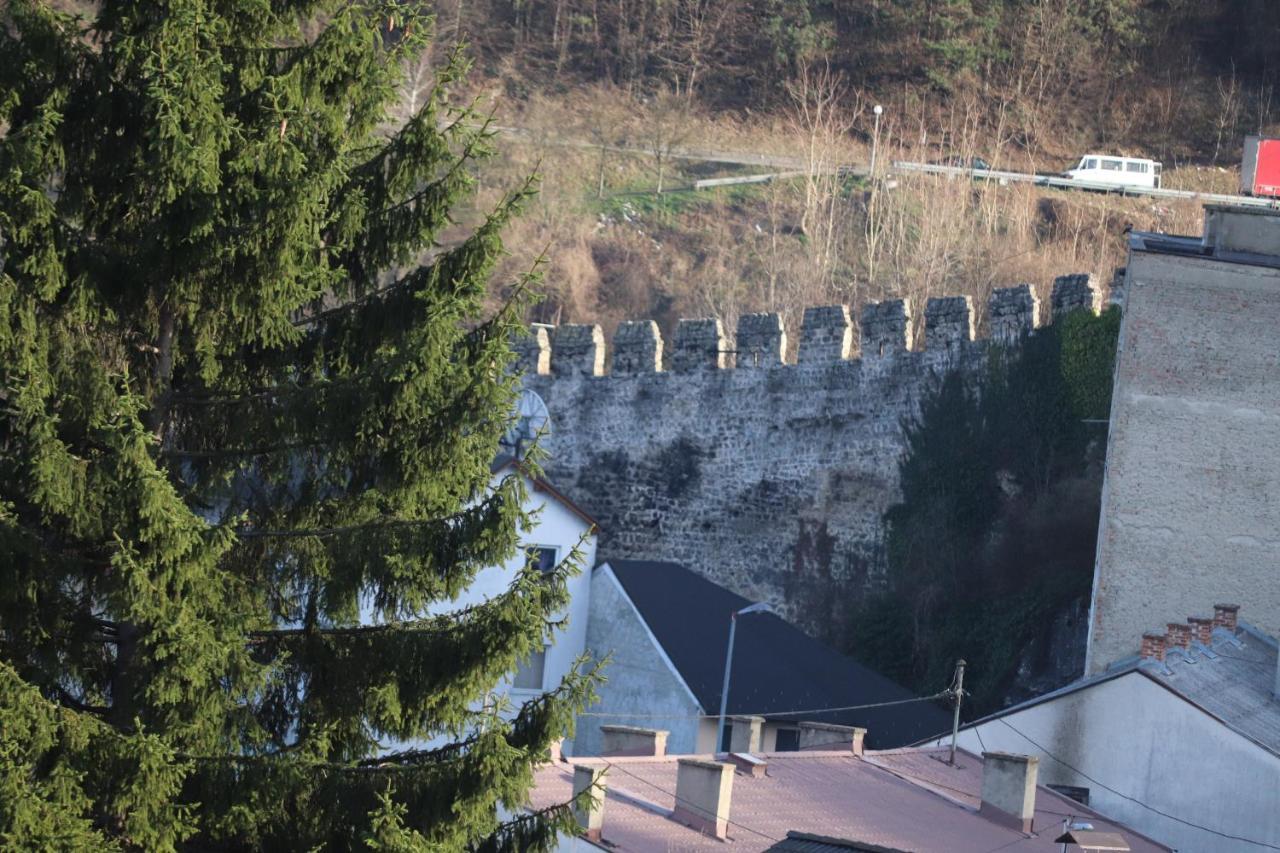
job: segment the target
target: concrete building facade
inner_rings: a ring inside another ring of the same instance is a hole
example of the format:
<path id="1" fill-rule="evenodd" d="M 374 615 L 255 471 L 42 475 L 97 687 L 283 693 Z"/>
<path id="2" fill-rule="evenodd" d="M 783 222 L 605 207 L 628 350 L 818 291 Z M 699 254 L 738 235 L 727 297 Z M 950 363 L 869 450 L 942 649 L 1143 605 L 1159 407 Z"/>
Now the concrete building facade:
<path id="1" fill-rule="evenodd" d="M 1136 651 L 1134 629 L 1158 628 L 1170 614 L 1188 614 L 1214 596 L 1248 606 L 1252 622 L 1275 636 L 1280 629 L 1280 211 L 1208 205 L 1202 239 L 1135 233 L 1131 235 L 1110 427 L 1086 666 L 1088 672 L 1099 672 L 1112 662 Z"/>

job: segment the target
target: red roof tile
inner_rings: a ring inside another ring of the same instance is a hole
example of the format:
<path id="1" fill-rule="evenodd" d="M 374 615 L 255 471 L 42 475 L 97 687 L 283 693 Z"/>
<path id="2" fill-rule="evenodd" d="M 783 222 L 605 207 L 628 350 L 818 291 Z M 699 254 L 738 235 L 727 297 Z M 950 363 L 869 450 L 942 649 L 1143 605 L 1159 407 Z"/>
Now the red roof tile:
<path id="1" fill-rule="evenodd" d="M 1097 831 L 1122 833 L 1135 853 L 1169 850 L 1077 803 L 1041 787 L 1037 795 L 1034 837 L 1030 837 L 979 815 L 982 759 L 961 750 L 956 768 L 945 765 L 946 750 L 923 748 L 866 753 L 864 760 L 845 752 L 769 753 L 767 775 L 758 779 L 738 772 L 734 779 L 730 812 L 729 841 L 734 851 L 764 851 L 794 830 L 906 850 L 978 853 L 1061 850 L 1052 840 L 1061 835 L 1068 817 L 1089 821 Z M 619 851 L 725 851 L 725 842 L 701 835 L 667 817 L 674 806 L 678 756 L 575 759 L 578 764 L 609 764 L 602 839 Z M 571 762 L 540 767 L 531 796 L 532 808 L 544 808 L 571 799 L 573 768 Z"/>

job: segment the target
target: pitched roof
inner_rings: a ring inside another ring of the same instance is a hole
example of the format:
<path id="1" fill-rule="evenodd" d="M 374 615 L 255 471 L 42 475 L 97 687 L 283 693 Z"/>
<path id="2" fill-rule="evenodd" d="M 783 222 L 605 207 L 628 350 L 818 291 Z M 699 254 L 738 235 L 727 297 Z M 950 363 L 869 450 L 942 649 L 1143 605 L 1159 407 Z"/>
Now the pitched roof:
<path id="1" fill-rule="evenodd" d="M 1168 652 L 1164 665 L 1135 656 L 1118 661 L 1102 673 L 1080 679 L 1059 689 L 997 712 L 966 725 L 968 729 L 1089 688 L 1114 679 L 1135 674 L 1148 678 L 1170 691 L 1174 696 L 1194 706 L 1273 754 L 1280 756 L 1280 703 L 1274 700 L 1280 643 L 1255 628 L 1242 622 L 1234 635 L 1220 627 L 1214 629 L 1210 649 L 1214 656 L 1192 651 L 1193 663 L 1175 652 Z"/>
<path id="2" fill-rule="evenodd" d="M 598 522 L 584 510 L 542 476 L 535 476 L 525 464 L 510 454 L 503 453 L 498 455 L 491 461 L 490 470 L 492 475 L 496 475 L 509 467 L 525 476 L 532 484 L 535 491 L 545 492 L 562 504 L 563 506 L 598 532 L 600 528 Z"/>
<path id="3" fill-rule="evenodd" d="M 736 853 L 769 850 L 793 831 L 827 838 L 824 849 L 809 848 L 803 853 L 840 853 L 862 850 L 1030 853 L 1059 853 L 1055 841 L 1071 817 L 1088 820 L 1098 831 L 1122 833 L 1135 853 L 1167 852 L 1167 848 L 1043 787 L 1037 787 L 1032 837 L 978 812 L 983 759 L 962 750 L 955 768 L 942 764 L 943 750 L 913 749 L 878 753 L 870 750 L 862 759 L 847 751 L 766 753 L 767 775 L 734 774 L 730 801 L 728 835 Z M 725 842 L 700 833 L 670 818 L 674 808 L 679 756 L 575 759 L 575 764 L 606 765 L 602 842 L 623 853 L 726 850 Z M 573 764 L 547 764 L 537 770 L 529 807 L 539 809 L 569 800 L 572 794 Z M 937 766 L 925 782 L 913 775 L 926 763 Z"/>
<path id="4" fill-rule="evenodd" d="M 776 721 L 813 721 L 866 727 L 868 746 L 884 748 L 915 742 L 950 729 L 950 715 L 931 702 L 919 701 L 879 708 L 800 714 L 783 712 L 900 702 L 917 698 L 915 694 L 869 668 L 827 647 L 776 615 L 761 612 L 738 618 L 727 711 L 732 715 L 759 714 Z M 666 562 L 611 560 L 604 564 L 611 570 L 705 712 L 718 714 L 731 615 L 751 602 L 677 564 Z"/>

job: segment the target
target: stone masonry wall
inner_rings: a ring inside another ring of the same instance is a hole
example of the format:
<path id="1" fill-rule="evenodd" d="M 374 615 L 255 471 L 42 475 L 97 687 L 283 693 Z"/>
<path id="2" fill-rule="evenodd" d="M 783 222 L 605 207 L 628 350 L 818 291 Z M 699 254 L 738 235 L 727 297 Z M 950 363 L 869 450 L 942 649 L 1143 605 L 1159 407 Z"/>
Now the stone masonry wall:
<path id="1" fill-rule="evenodd" d="M 988 342 L 974 340 L 973 308 L 967 297 L 928 300 L 922 349 L 914 349 L 910 335 L 913 306 L 901 299 L 866 305 L 856 323 L 846 306 L 817 307 L 804 312 L 796 364 L 782 363 L 786 331 L 776 315 L 746 315 L 731 335 L 715 320 L 681 320 L 666 360 L 669 370 L 658 370 L 664 349 L 656 323 L 627 323 L 619 331 L 610 363 L 598 326 L 565 326 L 521 343 L 526 384 L 545 400 L 553 420 L 545 468 L 551 480 L 600 522 L 599 557 L 675 560 L 748 598 L 767 601 L 819 636 L 838 639 L 833 632 L 854 595 L 883 581 L 881 515 L 899 497 L 898 464 L 904 449 L 903 419 L 915 412 L 922 396 L 945 370 L 982 371 Z M 1041 325 L 1041 309 L 1028 284 L 993 292 L 988 310 L 999 343 L 1012 345 Z M 1088 276 L 1063 276 L 1053 285 L 1053 315 L 1099 307 L 1096 283 Z"/>

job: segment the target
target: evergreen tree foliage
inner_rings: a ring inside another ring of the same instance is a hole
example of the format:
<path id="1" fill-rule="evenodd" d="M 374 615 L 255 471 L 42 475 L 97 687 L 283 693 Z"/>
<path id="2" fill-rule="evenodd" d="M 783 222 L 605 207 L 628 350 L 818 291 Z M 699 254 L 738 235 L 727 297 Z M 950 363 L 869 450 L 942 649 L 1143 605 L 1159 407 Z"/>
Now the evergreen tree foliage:
<path id="1" fill-rule="evenodd" d="M 388 122 L 405 65 L 426 48 L 431 20 L 394 0 L 103 0 L 87 22 L 36 0 L 11 0 L 0 12 L 0 847 L 102 849 L 523 849 L 543 845 L 568 818 L 564 809 L 502 822 L 523 801 L 533 770 L 590 691 L 591 676 L 576 672 L 558 689 L 505 716 L 484 697 L 554 626 L 575 560 L 544 576 L 529 566 L 503 595 L 464 611 L 433 616 L 481 570 L 515 554 L 523 493 L 519 477 L 490 490 L 490 462 L 516 393 L 509 344 L 520 305 L 484 315 L 485 284 L 501 251 L 500 231 L 531 189 L 516 190 L 461 239 L 442 245 L 442 233 L 472 187 L 472 163 L 489 153 L 487 132 L 470 110 L 447 107 L 447 89 L 465 69 L 455 58 L 422 109 L 398 127 Z M 442 736 L 450 746 L 388 753 L 384 746 Z"/>

